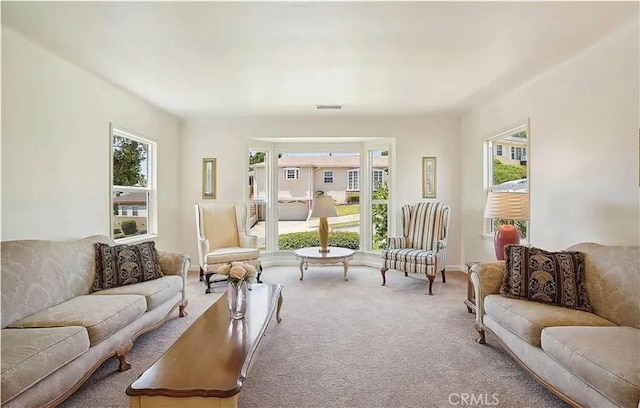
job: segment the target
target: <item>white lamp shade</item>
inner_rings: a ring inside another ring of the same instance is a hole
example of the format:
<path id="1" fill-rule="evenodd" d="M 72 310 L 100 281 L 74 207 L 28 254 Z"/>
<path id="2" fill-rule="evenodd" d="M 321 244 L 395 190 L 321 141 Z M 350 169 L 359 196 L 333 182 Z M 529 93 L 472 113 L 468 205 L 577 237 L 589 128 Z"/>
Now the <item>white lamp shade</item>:
<path id="1" fill-rule="evenodd" d="M 332 217 L 336 217 L 337 213 L 334 205 L 332 197 L 328 196 L 320 196 L 313 199 L 312 208 L 310 216 L 312 218 Z"/>
<path id="2" fill-rule="evenodd" d="M 484 218 L 512 220 L 529 220 L 529 194 L 525 192 L 490 191 L 488 195 L 485 209 Z"/>

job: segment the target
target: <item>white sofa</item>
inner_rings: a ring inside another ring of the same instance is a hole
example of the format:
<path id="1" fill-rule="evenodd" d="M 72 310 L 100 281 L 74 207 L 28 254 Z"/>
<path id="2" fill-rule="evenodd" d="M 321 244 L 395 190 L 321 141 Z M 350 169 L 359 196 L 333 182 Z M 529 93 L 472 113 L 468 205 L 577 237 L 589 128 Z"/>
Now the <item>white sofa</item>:
<path id="1" fill-rule="evenodd" d="M 77 390 L 102 363 L 111 357 L 118 357 L 121 372 L 129 368 L 126 355 L 136 337 L 161 325 L 178 306 L 182 317 L 186 314 L 185 282 L 189 265 L 189 256 L 178 252 L 158 251 L 160 267 L 164 276 L 153 280 L 104 290 L 92 293 L 95 271 L 95 242 L 114 244 L 107 236 L 92 236 L 83 239 L 65 242 L 37 240 L 7 241 L 1 243 L 2 305 L 1 358 L 1 404 L 3 408 L 48 407 L 56 406 Z"/>
<path id="2" fill-rule="evenodd" d="M 499 295 L 505 267 L 503 261 L 478 264 L 471 272 L 471 279 L 474 285 L 477 308 L 476 313 L 476 328 L 480 335 L 477 342 L 485 343 L 485 330 L 491 332 L 518 363 L 551 391 L 572 406 L 597 408 L 616 407 L 640 407 L 640 247 L 607 246 L 591 243 L 582 243 L 567 249 L 586 253 L 585 276 L 588 296 L 593 313 L 525 300 L 509 298 Z"/>

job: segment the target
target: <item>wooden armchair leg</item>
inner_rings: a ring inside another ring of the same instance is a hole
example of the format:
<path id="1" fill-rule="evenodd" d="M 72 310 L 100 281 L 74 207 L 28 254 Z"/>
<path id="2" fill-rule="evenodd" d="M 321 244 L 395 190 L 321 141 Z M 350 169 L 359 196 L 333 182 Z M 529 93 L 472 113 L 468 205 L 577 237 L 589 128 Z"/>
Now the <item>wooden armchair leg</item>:
<path id="1" fill-rule="evenodd" d="M 433 295 L 432 290 L 432 286 L 435 279 L 435 276 L 427 275 L 427 277 L 429 280 L 429 295 Z"/>
<path id="2" fill-rule="evenodd" d="M 442 282 L 445 283 L 446 283 L 445 272 L 444 268 L 441 272 L 442 276 Z"/>
<path id="3" fill-rule="evenodd" d="M 381 272 L 383 283 L 382 281 L 382 286 L 385 286 L 386 282 L 386 278 L 385 274 L 388 269 L 389 268 L 381 268 Z"/>
<path id="4" fill-rule="evenodd" d="M 199 270 L 199 281 L 204 281 L 204 271 L 202 267 L 200 267 Z"/>
<path id="5" fill-rule="evenodd" d="M 260 278 L 261 274 L 262 274 L 263 270 L 261 265 L 258 265 L 258 271 L 256 279 L 257 283 L 263 283 Z"/>

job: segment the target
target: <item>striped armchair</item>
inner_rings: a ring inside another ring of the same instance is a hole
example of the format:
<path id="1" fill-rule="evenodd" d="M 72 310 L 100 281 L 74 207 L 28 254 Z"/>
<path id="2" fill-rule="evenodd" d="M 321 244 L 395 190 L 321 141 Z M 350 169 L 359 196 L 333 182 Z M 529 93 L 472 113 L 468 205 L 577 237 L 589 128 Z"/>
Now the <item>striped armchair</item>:
<path id="1" fill-rule="evenodd" d="M 391 269 L 403 271 L 407 277 L 409 272 L 426 274 L 429 281 L 429 294 L 432 295 L 432 286 L 437 271 L 441 271 L 442 281 L 446 283 L 445 274 L 445 266 L 450 207 L 444 203 L 436 202 L 424 202 L 414 205 L 406 205 L 402 207 L 403 237 L 388 237 L 386 249 L 382 251 L 383 263 L 381 271 L 383 281 L 382 286 L 386 285 L 386 270 Z"/>

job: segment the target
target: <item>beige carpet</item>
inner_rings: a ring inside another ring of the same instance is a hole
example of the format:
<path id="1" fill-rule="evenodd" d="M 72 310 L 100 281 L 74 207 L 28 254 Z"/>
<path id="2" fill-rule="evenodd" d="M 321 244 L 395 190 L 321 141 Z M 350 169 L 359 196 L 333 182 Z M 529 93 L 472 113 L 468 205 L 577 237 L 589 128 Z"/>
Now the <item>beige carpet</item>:
<path id="1" fill-rule="evenodd" d="M 305 281 L 299 281 L 297 267 L 268 267 L 262 276 L 266 283 L 284 283 L 283 323 L 271 322 L 239 398 L 239 407 L 300 408 L 331 407 L 445 407 L 460 406 L 460 393 L 484 397 L 484 404 L 502 407 L 567 407 L 561 401 L 547 391 L 519 367 L 497 343 L 495 338 L 488 334 L 486 346 L 475 343 L 474 318 L 462 303 L 466 296 L 466 274 L 458 272 L 448 272 L 446 284 L 434 283 L 434 296 L 426 296 L 426 282 L 394 271 L 387 272 L 387 286 L 382 288 L 379 270 L 365 267 L 350 267 L 348 282 L 343 281 L 340 266 L 311 266 L 305 274 Z M 125 389 L 172 344 L 175 340 L 224 290 L 224 284 L 217 284 L 213 294 L 205 295 L 203 284 L 194 279 L 189 284 L 189 317 L 172 319 L 160 328 L 139 338 L 130 353 L 131 370 L 120 374 L 115 358 L 106 362 L 77 393 L 64 403 L 61 407 L 128 407 Z"/>

